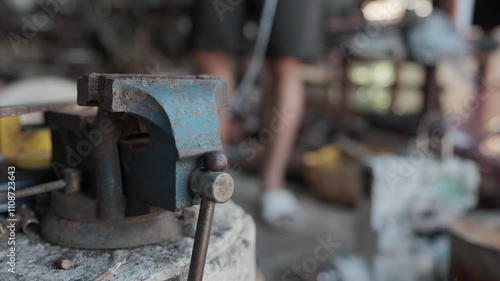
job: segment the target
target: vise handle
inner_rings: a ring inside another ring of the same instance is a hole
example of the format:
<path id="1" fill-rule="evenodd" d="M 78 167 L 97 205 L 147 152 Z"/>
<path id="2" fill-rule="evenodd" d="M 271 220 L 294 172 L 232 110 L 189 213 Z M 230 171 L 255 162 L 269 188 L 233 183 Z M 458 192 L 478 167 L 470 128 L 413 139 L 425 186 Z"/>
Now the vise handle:
<path id="1" fill-rule="evenodd" d="M 223 152 L 209 152 L 203 156 L 204 168 L 199 168 L 193 171 L 190 177 L 189 187 L 194 196 L 201 196 L 201 204 L 198 219 L 190 266 L 188 277 L 188 281 L 202 281 L 209 241 L 214 212 L 216 203 L 224 203 L 230 199 L 234 190 L 234 182 L 232 176 L 227 173 L 223 172 L 227 165 L 227 159 Z"/>

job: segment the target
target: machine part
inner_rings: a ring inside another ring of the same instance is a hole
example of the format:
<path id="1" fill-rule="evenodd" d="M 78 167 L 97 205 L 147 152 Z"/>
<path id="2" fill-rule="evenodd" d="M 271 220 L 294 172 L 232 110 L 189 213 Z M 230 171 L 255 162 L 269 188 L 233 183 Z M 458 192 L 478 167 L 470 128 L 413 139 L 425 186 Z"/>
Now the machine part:
<path id="1" fill-rule="evenodd" d="M 65 188 L 66 184 L 66 180 L 58 180 L 56 181 L 50 182 L 34 186 L 21 189 L 17 191 L 16 191 L 15 195 L 16 199 L 19 199 L 40 194 L 54 191 L 59 190 Z M 0 202 L 6 202 L 7 200 L 8 192 L 1 192 L 0 195 Z"/>
<path id="2" fill-rule="evenodd" d="M 206 169 L 212 171 L 224 171 L 226 168 L 228 164 L 228 160 L 226 156 L 223 152 L 219 151 L 214 151 L 206 154 L 203 158 L 203 164 Z"/>
<path id="3" fill-rule="evenodd" d="M 181 228 L 174 213 L 164 211 L 140 216 L 127 217 L 123 219 L 84 221 L 70 220 L 57 216 L 53 210 L 49 210 L 45 216 L 41 228 L 41 235 L 48 241 L 60 245 L 71 247 L 89 249 L 106 249 L 127 248 L 141 246 L 147 244 L 156 244 L 181 235 Z"/>
<path id="4" fill-rule="evenodd" d="M 80 170 L 74 169 L 65 169 L 63 173 L 64 179 L 66 183 L 65 190 L 64 189 L 65 194 L 71 194 L 80 191 L 81 175 L 81 174 Z"/>
<path id="5" fill-rule="evenodd" d="M 30 218 L 23 221 L 22 226 L 22 232 L 28 235 L 37 235 L 39 232 L 40 227 L 40 223 L 38 219 L 35 217 L 31 218 Z"/>
<path id="6" fill-rule="evenodd" d="M 476 212 L 466 216 L 456 221 L 451 228 L 451 261 L 449 275 L 449 280 L 486 281 L 495 281 L 500 280 L 500 271 L 497 269 L 500 264 L 500 212 Z"/>
<path id="7" fill-rule="evenodd" d="M 54 103 L 52 104 L 48 104 L 26 105 L 20 105 L 8 106 L 0 107 L 0 118 L 12 117 L 30 113 L 47 111 L 70 107 L 74 106 L 74 103 Z"/>
<path id="8" fill-rule="evenodd" d="M 214 172 L 207 170 L 204 168 L 199 168 L 192 172 L 190 179 L 190 188 L 194 195 L 198 195 L 204 198 L 206 198 L 217 203 L 224 203 L 228 201 L 231 197 L 234 191 L 234 182 L 232 176 L 227 173 L 223 172 Z"/>
<path id="9" fill-rule="evenodd" d="M 226 82 L 206 76 L 169 76 L 102 74 L 90 74 L 78 79 L 78 104 L 90 106 L 98 105 L 101 110 L 114 113 L 121 113 L 121 117 L 131 115 L 146 127 L 149 138 L 143 140 L 142 148 L 136 145 L 139 140 L 133 136 L 130 140 L 122 138 L 120 148 L 120 156 L 124 178 L 124 192 L 128 195 L 149 204 L 161 207 L 170 211 L 175 211 L 193 204 L 192 199 L 186 184 L 191 173 L 197 166 L 197 159 L 205 153 L 222 149 L 219 136 L 216 95 L 228 93 L 229 87 Z"/>
<path id="10" fill-rule="evenodd" d="M 53 169 L 68 183 L 66 189 L 52 192 L 50 209 L 42 220 L 41 235 L 48 241 L 65 246 L 90 249 L 126 248 L 158 243 L 181 235 L 183 223 L 179 221 L 174 212 L 200 202 L 200 195 L 219 202 L 228 201 L 234 185 L 230 176 L 219 171 L 203 171 L 196 184 L 207 184 L 206 190 L 199 187 L 200 194 L 195 194 L 190 190 L 189 177 L 200 165 L 200 157 L 207 155 L 207 166 L 219 170 L 225 166 L 225 156 L 216 153 L 222 149 L 218 130 L 217 95 L 229 93 L 229 86 L 220 80 L 205 76 L 170 76 L 103 74 L 90 74 L 80 78 L 78 82 L 78 105 L 97 106 L 97 110 L 71 110 L 63 109 L 46 112 L 45 118 L 52 131 L 53 153 Z M 159 212 L 155 207 L 164 209 Z"/>
<path id="11" fill-rule="evenodd" d="M 211 229 L 215 207 L 215 202 L 203 197 L 200 209 L 193 248 L 190 265 L 188 277 L 187 281 L 202 281 L 203 277 L 207 254 L 210 237 Z"/>
<path id="12" fill-rule="evenodd" d="M 30 236 L 39 234 L 39 226 L 40 224 L 33 210 L 24 204 L 18 208 L 15 216 L 16 222 L 15 227 L 16 225 L 16 231 L 21 231 L 25 234 Z M 0 225 L 0 238 L 7 238 L 8 236 L 7 226 L 12 223 L 5 219 Z"/>
<path id="13" fill-rule="evenodd" d="M 20 209 L 16 212 L 19 217 L 18 223 L 20 223 L 22 232 L 27 235 L 36 235 L 39 233 L 39 229 L 40 223 L 33 210 L 26 205 L 23 204 Z"/>
<path id="14" fill-rule="evenodd" d="M 216 203 L 226 203 L 231 197 L 234 190 L 234 183 L 233 179 L 229 174 L 222 172 L 226 169 L 227 163 L 227 157 L 221 152 L 211 152 L 204 155 L 203 160 L 204 168 L 197 168 L 191 175 L 189 181 L 190 190 L 193 194 L 201 197 L 201 203 L 196 230 L 188 277 L 188 281 L 202 281 L 210 237 L 212 224 Z M 208 168 L 215 169 L 219 171 L 212 171 Z"/>
<path id="15" fill-rule="evenodd" d="M 234 190 L 234 182 L 231 176 L 223 171 L 227 165 L 227 159 L 223 153 L 219 137 L 216 96 L 218 92 L 227 93 L 229 88 L 224 82 L 208 77 L 176 77 L 106 74 L 90 74 L 78 79 L 78 104 L 85 106 L 98 106 L 98 111 L 59 110 L 46 113 L 45 118 L 52 130 L 53 166 L 61 180 L 25 189 L 17 197 L 28 196 L 51 191 L 51 207 L 44 216 L 41 234 L 47 241 L 64 246 L 88 249 L 110 249 L 134 247 L 163 242 L 167 239 L 180 236 L 182 229 L 175 211 L 188 207 L 201 200 L 188 280 L 202 281 L 216 202 L 223 203 L 229 200 Z M 35 222 L 29 218 L 24 226 L 28 234 Z M 59 268 L 72 267 L 61 262 Z"/>
<path id="16" fill-rule="evenodd" d="M 66 186 L 66 182 L 63 180 L 59 180 L 57 181 L 50 182 L 48 183 L 42 184 L 27 188 L 21 190 L 16 192 L 16 198 L 22 198 L 31 196 L 39 194 L 53 191 L 57 190 L 62 189 Z"/>
<path id="17" fill-rule="evenodd" d="M 105 219 L 125 218 L 125 197 L 123 193 L 122 174 L 120 166 L 119 149 L 117 145 L 122 133 L 123 129 L 121 128 L 115 130 L 102 139 L 101 143 L 95 147 L 95 153 L 97 165 L 96 174 L 97 179 L 96 184 L 97 214 L 98 218 Z M 121 120 L 119 116 L 100 109 L 97 114 L 97 120 L 109 120 L 114 124 L 119 124 Z"/>
<path id="18" fill-rule="evenodd" d="M 60 191 L 58 192 L 52 192 L 51 197 L 51 208 L 58 217 L 64 218 L 70 220 L 80 220 L 82 221 L 97 220 L 97 213 L 96 200 L 80 192 L 69 194 Z"/>

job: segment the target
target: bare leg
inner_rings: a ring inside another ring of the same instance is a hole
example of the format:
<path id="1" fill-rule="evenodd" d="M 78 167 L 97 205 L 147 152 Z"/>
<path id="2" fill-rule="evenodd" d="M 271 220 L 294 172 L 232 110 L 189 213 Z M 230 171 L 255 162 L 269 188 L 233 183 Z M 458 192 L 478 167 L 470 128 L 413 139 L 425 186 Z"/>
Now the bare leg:
<path id="1" fill-rule="evenodd" d="M 262 70 L 259 80 L 259 84 L 261 87 L 262 96 L 261 101 L 261 110 L 260 114 L 261 120 L 261 128 L 268 128 L 273 114 L 273 110 L 276 106 L 276 99 L 277 95 L 275 95 L 275 84 L 273 83 L 274 79 L 273 75 L 273 71 L 271 71 L 271 65 L 268 63 Z"/>
<path id="2" fill-rule="evenodd" d="M 231 65 L 231 57 L 228 53 L 221 51 L 194 50 L 193 56 L 195 67 L 195 71 L 200 74 L 207 74 L 216 76 L 229 82 L 233 90 L 235 86 L 235 81 Z"/>
<path id="3" fill-rule="evenodd" d="M 302 79 L 302 63 L 298 60 L 294 58 L 281 58 L 274 60 L 270 63 L 273 76 L 273 84 L 272 91 L 267 93 L 263 100 L 263 129 L 261 133 L 261 142 L 266 145 L 265 160 L 262 169 L 262 188 L 265 190 L 280 189 L 285 187 L 285 180 L 286 170 L 302 118 L 305 100 L 304 93 L 304 87 Z"/>
<path id="4" fill-rule="evenodd" d="M 227 52 L 219 51 L 195 50 L 193 54 L 194 62 L 196 68 L 196 72 L 202 74 L 207 74 L 216 76 L 229 82 L 231 86 L 231 101 L 233 97 L 235 86 L 235 80 L 231 64 L 231 57 Z M 228 144 L 233 137 L 235 124 L 232 124 L 236 121 L 231 118 L 231 111 L 230 107 L 222 107 L 218 109 L 220 119 L 220 132 L 222 144 L 224 145 Z"/>

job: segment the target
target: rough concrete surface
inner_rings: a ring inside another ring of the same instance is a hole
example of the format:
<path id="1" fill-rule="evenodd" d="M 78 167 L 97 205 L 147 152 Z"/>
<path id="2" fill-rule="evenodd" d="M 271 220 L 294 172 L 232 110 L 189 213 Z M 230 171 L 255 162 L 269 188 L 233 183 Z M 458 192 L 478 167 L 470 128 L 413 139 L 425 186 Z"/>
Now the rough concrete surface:
<path id="1" fill-rule="evenodd" d="M 31 238 L 19 233 L 16 238 L 16 275 L 7 273 L 8 266 L 5 257 L 0 264 L 0 280 L 37 281 L 49 281 L 60 280 L 83 281 L 92 280 L 103 281 L 107 280 L 120 281 L 130 280 L 165 281 L 186 280 L 193 242 L 193 238 L 181 237 L 161 244 L 130 249 L 108 250 L 82 250 L 66 248 L 47 243 L 38 237 Z M 255 281 L 255 226 L 252 218 L 248 215 L 238 206 L 231 201 L 216 207 L 214 221 L 208 254 L 204 281 Z M 67 270 L 59 269 L 56 263 L 62 259 L 72 259 L 73 267 Z M 0 252 L 5 252 L 7 244 L 3 242 L 0 246 Z"/>

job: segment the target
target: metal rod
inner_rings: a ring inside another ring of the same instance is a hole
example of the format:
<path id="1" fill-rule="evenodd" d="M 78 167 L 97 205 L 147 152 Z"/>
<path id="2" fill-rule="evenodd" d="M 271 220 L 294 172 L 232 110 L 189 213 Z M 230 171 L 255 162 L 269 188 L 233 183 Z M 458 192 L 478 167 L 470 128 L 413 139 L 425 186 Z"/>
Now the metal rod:
<path id="1" fill-rule="evenodd" d="M 36 195 L 43 193 L 49 192 L 62 189 L 66 186 L 66 181 L 64 180 L 59 180 L 51 182 L 50 182 L 21 189 L 15 191 L 15 195 L 16 199 L 18 199 Z M 1 192 L 0 195 L 0 202 L 2 202 L 6 201 L 8 194 L 8 192 Z"/>
<path id="2" fill-rule="evenodd" d="M 121 135 L 121 127 L 119 118 L 117 114 L 109 113 L 99 109 L 96 123 L 106 119 L 111 120 L 116 129 L 105 136 L 100 144 L 96 146 L 95 154 L 97 162 L 96 180 L 97 214 L 98 218 L 107 219 L 125 218 L 125 197 L 123 193 L 123 187 L 119 153 L 117 142 Z"/>
<path id="3" fill-rule="evenodd" d="M 206 259 L 214 212 L 216 203 L 205 198 L 202 198 L 196 231 L 191 260 L 188 277 L 188 281 L 202 281 Z"/>
<path id="4" fill-rule="evenodd" d="M 0 118 L 11 117 L 29 113 L 37 112 L 41 112 L 76 105 L 74 102 L 69 102 L 67 103 L 61 103 L 45 104 L 23 105 L 19 105 L 0 107 Z"/>

